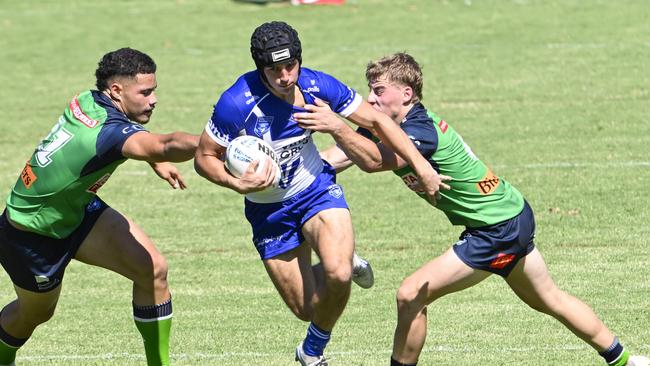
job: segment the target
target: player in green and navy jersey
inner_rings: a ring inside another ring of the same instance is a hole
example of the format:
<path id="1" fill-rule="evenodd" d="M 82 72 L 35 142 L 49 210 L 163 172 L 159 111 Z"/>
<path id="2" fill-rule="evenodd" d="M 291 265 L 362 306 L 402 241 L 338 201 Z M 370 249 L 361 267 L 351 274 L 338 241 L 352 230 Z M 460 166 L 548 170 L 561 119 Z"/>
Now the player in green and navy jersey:
<path id="1" fill-rule="evenodd" d="M 406 133 L 420 152 L 450 185 L 450 190 L 441 190 L 435 207 L 444 212 L 452 224 L 466 227 L 457 243 L 443 254 L 421 267 L 403 281 L 397 293 L 398 323 L 395 331 L 391 366 L 415 365 L 426 339 L 426 306 L 442 296 L 476 285 L 493 273 L 500 275 L 520 298 L 533 308 L 556 318 L 575 334 L 599 352 L 609 365 L 648 366 L 648 358 L 641 356 L 630 356 L 611 332 L 586 304 L 557 288 L 550 277 L 543 259 L 533 243 L 535 228 L 533 212 L 519 191 L 481 162 L 452 127 L 433 113 L 427 111 L 420 101 L 422 97 L 422 73 L 416 61 L 408 54 L 398 53 L 368 64 L 366 75 L 370 89 L 368 100 L 375 108 L 390 116 Z M 361 130 L 357 133 L 335 116 L 324 103 L 318 101 L 316 106 L 305 106 L 312 113 L 298 113 L 293 116 L 303 128 L 331 133 L 338 145 L 323 152 L 323 158 L 340 171 L 354 163 L 367 172 L 391 170 L 401 178 L 407 186 L 421 196 L 418 179 L 406 163 L 381 142 L 373 141 L 370 132 Z"/>
<path id="2" fill-rule="evenodd" d="M 23 169 L 6 202 L 6 209 L 0 217 L 0 261 L 13 282 L 17 299 L 5 306 L 0 314 L 0 365 L 12 365 L 17 351 L 28 339 L 37 326 L 47 321 L 52 316 L 60 294 L 65 268 L 73 258 L 85 263 L 106 268 L 133 280 L 133 307 L 135 323 L 143 337 L 148 365 L 169 365 L 168 347 L 172 313 L 171 296 L 168 288 L 166 261 L 143 231 L 129 219 L 110 207 L 97 196 L 97 192 L 119 165 L 130 158 L 149 162 L 154 171 L 174 188 L 186 188 L 183 178 L 170 162 L 186 161 L 192 158 L 198 144 L 198 136 L 177 132 L 169 134 L 152 134 L 143 127 L 149 120 L 156 104 L 156 64 L 147 54 L 128 48 L 123 48 L 104 55 L 96 72 L 97 90 L 84 91 L 73 98 L 51 131 L 40 143 Z"/>

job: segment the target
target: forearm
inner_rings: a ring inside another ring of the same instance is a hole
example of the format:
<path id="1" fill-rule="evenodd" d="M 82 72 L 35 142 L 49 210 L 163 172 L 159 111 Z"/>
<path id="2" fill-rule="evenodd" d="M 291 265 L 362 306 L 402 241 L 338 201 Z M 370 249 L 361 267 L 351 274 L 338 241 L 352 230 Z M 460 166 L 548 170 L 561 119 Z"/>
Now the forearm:
<path id="1" fill-rule="evenodd" d="M 194 167 L 196 172 L 201 176 L 213 183 L 233 190 L 239 193 L 244 193 L 240 188 L 238 184 L 238 179 L 233 176 L 227 171 L 223 162 L 219 157 L 213 155 L 197 153 L 194 160 Z"/>
<path id="2" fill-rule="evenodd" d="M 333 132 L 332 135 L 339 147 L 350 162 L 341 160 L 335 163 L 344 169 L 352 163 L 356 165 L 361 169 L 367 172 L 371 172 L 383 170 L 383 161 L 381 153 L 376 144 L 371 140 L 362 136 L 350 128 L 346 126 Z M 338 170 L 337 165 L 333 166 Z"/>
<path id="3" fill-rule="evenodd" d="M 345 153 L 338 145 L 335 145 L 325 150 L 320 152 L 321 159 L 326 161 L 334 168 L 337 173 L 341 172 L 353 165 L 353 162 L 349 159 Z"/>
<path id="4" fill-rule="evenodd" d="M 181 132 L 175 132 L 165 135 L 163 152 L 161 161 L 178 162 L 190 160 L 194 157 L 199 141 L 199 136 Z"/>
<path id="5" fill-rule="evenodd" d="M 376 122 L 373 127 L 383 144 L 389 147 L 393 152 L 399 156 L 411 166 L 418 175 L 428 169 L 432 169 L 430 163 L 422 156 L 413 143 L 399 126 L 394 123 L 382 123 Z"/>

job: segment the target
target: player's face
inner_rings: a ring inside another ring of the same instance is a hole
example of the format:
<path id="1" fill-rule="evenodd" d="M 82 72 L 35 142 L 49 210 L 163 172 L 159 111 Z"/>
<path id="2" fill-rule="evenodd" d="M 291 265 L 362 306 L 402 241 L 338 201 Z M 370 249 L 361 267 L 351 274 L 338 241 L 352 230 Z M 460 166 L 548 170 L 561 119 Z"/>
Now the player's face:
<path id="1" fill-rule="evenodd" d="M 385 77 L 381 77 L 369 84 L 369 90 L 368 101 L 375 109 L 384 113 L 391 117 L 394 121 L 399 123 L 404 118 L 406 109 L 410 101 L 410 96 L 406 91 L 406 87 L 390 82 Z"/>
<path id="2" fill-rule="evenodd" d="M 154 91 L 157 86 L 155 74 L 136 74 L 135 78 L 124 78 L 120 79 L 121 89 L 119 94 L 121 99 L 119 103 L 124 114 L 131 120 L 145 125 L 149 121 L 157 101 Z"/>
<path id="3" fill-rule="evenodd" d="M 264 67 L 263 71 L 267 81 L 272 90 L 282 95 L 286 95 L 294 92 L 294 89 L 298 79 L 300 67 L 298 61 L 294 59 L 285 62 L 276 64 L 268 67 Z"/>

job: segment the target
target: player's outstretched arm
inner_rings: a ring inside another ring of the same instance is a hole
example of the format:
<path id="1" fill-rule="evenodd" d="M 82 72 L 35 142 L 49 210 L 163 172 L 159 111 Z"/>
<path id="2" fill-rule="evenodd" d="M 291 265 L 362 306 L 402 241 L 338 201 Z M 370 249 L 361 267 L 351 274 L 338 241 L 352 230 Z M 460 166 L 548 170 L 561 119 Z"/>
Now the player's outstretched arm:
<path id="1" fill-rule="evenodd" d="M 436 173 L 429 162 L 422 156 L 408 137 L 400 127 L 385 114 L 376 110 L 364 100 L 357 110 L 348 117 L 349 120 L 358 125 L 374 132 L 389 149 L 393 151 L 398 155 L 412 167 L 418 176 L 420 183 L 430 202 L 435 205 L 438 199 L 440 189 L 450 189 L 449 185 L 442 181 L 448 177 L 442 177 Z"/>
<path id="2" fill-rule="evenodd" d="M 226 150 L 227 149 L 217 143 L 204 131 L 200 138 L 199 145 L 195 152 L 194 167 L 196 172 L 203 177 L 215 184 L 229 188 L 241 194 L 263 190 L 272 185 L 275 176 L 275 172 L 272 168 L 274 164 L 265 164 L 263 169 L 257 172 L 259 161 L 256 160 L 250 163 L 246 172 L 239 178 L 232 176 L 226 169 L 223 160 Z"/>
<path id="3" fill-rule="evenodd" d="M 132 135 L 126 140 L 122 148 L 122 152 L 125 157 L 137 160 L 142 160 L 150 162 L 178 162 L 190 160 L 194 156 L 199 140 L 199 136 L 181 132 L 175 132 L 167 134 L 159 134 L 140 132 Z"/>
<path id="4" fill-rule="evenodd" d="M 345 170 L 354 164 L 348 157 L 344 151 L 337 145 L 334 145 L 320 152 L 321 159 L 326 161 L 334 168 L 337 173 L 341 172 Z"/>
<path id="5" fill-rule="evenodd" d="M 317 98 L 314 105 L 306 105 L 305 109 L 309 112 L 294 113 L 294 118 L 300 127 L 311 130 L 331 134 L 338 145 L 327 149 L 321 153 L 321 157 L 332 165 L 338 172 L 348 167 L 353 163 L 366 172 L 372 172 L 396 169 L 395 158 L 388 155 L 384 156 L 373 141 L 354 131 L 332 111 L 328 105 Z"/>

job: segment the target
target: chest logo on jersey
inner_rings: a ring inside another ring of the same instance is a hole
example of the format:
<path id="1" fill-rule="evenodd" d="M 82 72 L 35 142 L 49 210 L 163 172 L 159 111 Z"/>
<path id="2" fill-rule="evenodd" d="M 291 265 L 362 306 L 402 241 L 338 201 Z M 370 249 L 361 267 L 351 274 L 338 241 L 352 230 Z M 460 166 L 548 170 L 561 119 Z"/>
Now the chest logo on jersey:
<path id="1" fill-rule="evenodd" d="M 37 179 L 37 177 L 34 173 L 28 161 L 25 166 L 20 175 L 20 178 L 23 183 L 28 190 Z"/>
<path id="2" fill-rule="evenodd" d="M 90 193 L 96 194 L 99 189 L 106 183 L 111 175 L 111 173 L 106 173 L 98 180 L 89 187 L 86 191 Z"/>
<path id="3" fill-rule="evenodd" d="M 477 183 L 476 185 L 480 193 L 484 195 L 488 195 L 496 190 L 500 183 L 500 179 L 489 170 L 488 170 L 485 176 L 482 180 Z"/>
<path id="4" fill-rule="evenodd" d="M 260 137 L 262 137 L 270 128 L 274 118 L 273 116 L 257 116 L 257 120 L 254 129 L 255 134 Z"/>
<path id="5" fill-rule="evenodd" d="M 84 114 L 79 104 L 77 97 L 75 96 L 72 100 L 70 104 L 70 109 L 74 117 L 86 126 L 90 128 L 94 128 L 100 122 L 93 119 Z"/>

